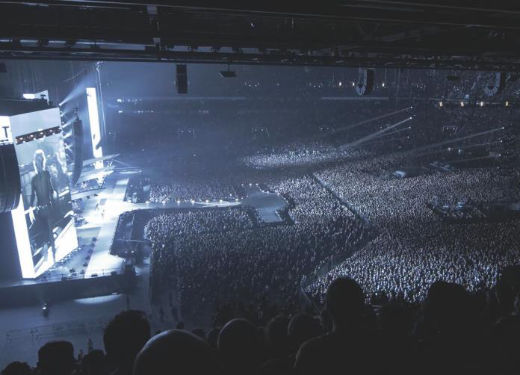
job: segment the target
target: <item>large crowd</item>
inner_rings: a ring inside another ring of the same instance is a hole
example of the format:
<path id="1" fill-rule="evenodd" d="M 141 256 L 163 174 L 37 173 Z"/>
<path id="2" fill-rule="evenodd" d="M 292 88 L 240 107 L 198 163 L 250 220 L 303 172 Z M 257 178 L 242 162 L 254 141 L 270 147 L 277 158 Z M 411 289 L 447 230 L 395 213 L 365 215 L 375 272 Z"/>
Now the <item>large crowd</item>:
<path id="1" fill-rule="evenodd" d="M 270 185 L 270 189 L 282 194 L 289 193 L 296 204 L 288 213 L 294 223 L 290 225 L 261 225 L 248 228 L 241 224 L 241 218 L 234 214 L 242 210 L 230 209 L 221 210 L 218 217 L 211 216 L 210 211 L 201 211 L 194 216 L 205 219 L 194 224 L 181 213 L 160 216 L 149 222 L 147 237 L 153 241 L 152 267 L 152 287 L 175 288 L 179 294 L 184 315 L 196 315 L 209 310 L 215 311 L 215 319 L 222 322 L 222 316 L 228 316 L 253 306 L 257 309 L 255 313 L 264 316 L 267 308 L 262 301 L 279 302 L 289 309 L 297 305 L 301 294 L 300 286 L 304 278 L 323 266 L 344 260 L 368 241 L 371 233 L 353 214 L 310 176 L 286 179 Z"/>
<path id="2" fill-rule="evenodd" d="M 351 278 L 338 278 L 328 287 L 325 297 L 325 307 L 320 313 L 298 312 L 288 314 L 281 310 L 262 325 L 237 316 L 209 329 L 196 328 L 188 331 L 181 322 L 174 328 L 153 334 L 146 314 L 136 310 L 126 310 L 115 316 L 105 327 L 103 337 L 104 349 L 89 348 L 86 354 L 75 353 L 73 345 L 67 341 L 52 341 L 45 344 L 38 350 L 38 361 L 35 368 L 24 362 L 12 362 L 2 370 L 1 375 L 159 375 L 178 374 L 195 375 L 222 374 L 239 375 L 246 374 L 299 375 L 356 373 L 365 374 L 497 374 L 502 375 L 517 374 L 520 367 L 519 345 L 520 329 L 520 267 L 510 267 L 501 271 L 499 281 L 493 289 L 481 294 L 471 294 L 460 285 L 447 282 L 435 282 L 428 289 L 424 302 L 419 305 L 411 305 L 395 299 L 371 304 L 366 302 L 364 290 Z"/>
<path id="3" fill-rule="evenodd" d="M 314 165 L 321 163 L 334 162 L 342 159 L 354 157 L 352 150 L 342 150 L 332 146 L 323 142 L 308 142 L 304 143 L 300 142 L 298 143 L 293 143 L 277 147 L 276 149 L 272 148 L 264 152 L 260 152 L 254 155 L 245 157 L 242 160 L 244 164 L 250 167 L 259 169 L 295 167 Z"/>
<path id="4" fill-rule="evenodd" d="M 460 284 L 470 291 L 493 287 L 496 282 L 499 268 L 520 263 L 520 242 L 517 234 L 520 229 L 518 220 L 499 222 L 480 221 L 473 223 L 443 221 L 431 209 L 427 203 L 437 200 L 455 205 L 461 201 L 488 202 L 515 200 L 519 198 L 513 188 L 515 177 L 501 175 L 499 170 L 487 168 L 428 174 L 411 178 L 392 179 L 383 173 L 400 161 L 398 157 L 390 155 L 376 161 L 372 160 L 362 163 L 346 164 L 317 173 L 317 177 L 380 230 L 380 234 L 370 244 L 324 276 L 318 279 L 308 290 L 316 296 L 321 296 L 331 281 L 340 276 L 349 276 L 359 282 L 368 293 L 398 295 L 410 301 L 417 302 L 423 300 L 430 285 L 438 279 Z"/>
<path id="5" fill-rule="evenodd" d="M 211 201 L 223 199 L 230 200 L 234 200 L 238 197 L 232 185 L 224 184 L 220 181 L 208 179 L 203 182 L 178 181 L 165 183 L 156 183 L 151 185 L 149 201 L 153 203 L 168 203 L 178 201 L 188 201 L 192 200 L 197 201 L 204 201 L 209 200 Z"/>

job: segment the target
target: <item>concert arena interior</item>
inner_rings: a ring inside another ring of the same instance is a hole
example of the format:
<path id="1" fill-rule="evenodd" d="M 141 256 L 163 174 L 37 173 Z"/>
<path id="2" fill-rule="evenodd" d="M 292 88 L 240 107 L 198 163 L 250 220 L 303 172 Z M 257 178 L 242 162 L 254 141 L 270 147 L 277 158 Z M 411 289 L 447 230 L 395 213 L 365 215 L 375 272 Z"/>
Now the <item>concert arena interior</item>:
<path id="1" fill-rule="evenodd" d="M 126 375 L 499 374 L 520 374 L 520 4 L 515 1 L 422 0 L 349 0 L 317 2 L 126 0 L 0 1 L 0 375 Z"/>

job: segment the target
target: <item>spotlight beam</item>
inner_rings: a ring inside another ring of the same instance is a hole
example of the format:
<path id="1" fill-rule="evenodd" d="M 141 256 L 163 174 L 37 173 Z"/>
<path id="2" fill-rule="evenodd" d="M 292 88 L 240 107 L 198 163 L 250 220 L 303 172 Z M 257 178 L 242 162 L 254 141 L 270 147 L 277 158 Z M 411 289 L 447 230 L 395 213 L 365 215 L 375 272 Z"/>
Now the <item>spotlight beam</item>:
<path id="1" fill-rule="evenodd" d="M 496 141 L 494 142 L 489 142 L 473 144 L 456 146 L 456 147 L 460 148 L 467 149 L 478 147 L 496 145 L 501 143 L 500 141 Z M 417 157 L 427 156 L 444 152 L 446 152 L 446 149 L 441 149 L 439 150 L 433 151 L 420 154 L 416 154 Z"/>
<path id="2" fill-rule="evenodd" d="M 409 117 L 404 120 L 398 122 L 376 132 L 368 135 L 359 139 L 358 140 L 347 145 L 347 147 L 353 147 L 358 146 L 377 137 L 382 135 L 390 130 L 395 128 L 413 119 L 413 117 Z"/>
<path id="3" fill-rule="evenodd" d="M 452 164 L 465 162 L 482 160 L 493 159 L 497 159 L 501 156 L 495 155 L 489 155 L 487 156 L 472 158 L 463 159 L 455 160 L 457 159 L 453 160 L 447 161 Z"/>
<path id="4" fill-rule="evenodd" d="M 375 138 L 377 139 L 385 137 L 406 131 L 411 130 L 412 127 L 410 125 L 409 127 L 390 132 L 391 133 L 385 133 L 378 136 Z"/>
<path id="5" fill-rule="evenodd" d="M 323 135 L 320 137 L 325 137 L 333 135 L 344 131 L 353 129 L 362 125 L 388 117 L 407 111 L 413 108 L 414 107 L 410 106 L 405 108 L 392 112 L 372 118 L 344 127 L 338 128 L 331 132 Z"/>
<path id="6" fill-rule="evenodd" d="M 448 144 L 455 143 L 463 140 L 470 139 L 480 136 L 488 134 L 490 134 L 497 131 L 504 130 L 504 127 L 500 127 L 498 128 L 492 129 L 468 135 L 469 136 L 459 137 L 454 139 L 441 142 L 421 147 L 415 149 L 410 151 L 417 152 L 422 151 L 441 146 Z"/>
<path id="7" fill-rule="evenodd" d="M 363 144 L 363 146 L 371 145 L 379 142 L 380 144 L 384 144 L 389 142 L 398 141 L 406 138 L 406 136 L 403 136 L 399 137 L 393 137 L 391 138 L 379 137 Z"/>

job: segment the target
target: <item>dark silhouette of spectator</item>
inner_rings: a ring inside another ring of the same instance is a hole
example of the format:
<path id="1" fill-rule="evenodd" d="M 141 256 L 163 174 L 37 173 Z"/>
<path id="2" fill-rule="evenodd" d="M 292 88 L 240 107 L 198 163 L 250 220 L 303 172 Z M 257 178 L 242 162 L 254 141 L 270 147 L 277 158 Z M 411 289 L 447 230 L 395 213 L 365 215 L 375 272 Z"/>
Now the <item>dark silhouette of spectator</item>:
<path id="1" fill-rule="evenodd" d="M 254 374 L 263 359 L 263 348 L 259 333 L 256 327 L 250 321 L 243 319 L 233 319 L 223 326 L 218 337 L 218 348 L 223 364 L 225 371 L 230 374 Z"/>
<path id="2" fill-rule="evenodd" d="M 47 343 L 40 348 L 38 352 L 38 362 L 37 367 L 39 375 L 69 375 L 73 373 L 76 364 L 75 361 L 73 345 L 67 341 L 53 341 Z"/>
<path id="3" fill-rule="evenodd" d="M 13 362 L 8 365 L 2 370 L 1 375 L 30 375 L 32 374 L 32 370 L 30 366 L 27 364 L 28 363 L 15 361 L 16 362 Z"/>
<path id="4" fill-rule="evenodd" d="M 476 319 L 472 312 L 472 302 L 470 296 L 462 286 L 457 284 L 440 281 L 432 283 L 423 306 L 423 339 L 419 347 L 419 356 L 421 363 L 428 365 L 424 372 L 431 373 L 447 372 L 465 373 L 474 371 L 474 367 L 479 367 L 480 360 L 485 357 L 480 354 L 483 347 L 480 343 L 479 333 L 475 326 Z"/>
<path id="5" fill-rule="evenodd" d="M 380 360 L 383 364 L 384 372 L 405 374 L 412 373 L 416 368 L 416 350 L 415 341 L 412 336 L 412 329 L 414 316 L 409 306 L 398 302 L 391 302 L 382 306 L 379 312 L 379 317 L 380 331 L 378 337 L 381 349 L 380 354 Z"/>
<path id="6" fill-rule="evenodd" d="M 219 367 L 216 352 L 203 340 L 190 332 L 182 330 L 170 330 L 155 336 L 147 342 L 136 358 L 133 375 L 168 375 L 172 374 L 187 375 L 217 375 L 221 373 Z"/>
<path id="7" fill-rule="evenodd" d="M 503 316 L 509 314 L 514 311 L 514 304 L 516 295 L 520 292 L 520 266 L 510 266 L 503 269 L 499 278 L 495 289 L 498 302 L 500 306 L 500 314 Z"/>
<path id="8" fill-rule="evenodd" d="M 208 332 L 206 340 L 212 348 L 217 349 L 217 347 L 218 337 L 220 332 L 220 328 L 213 328 Z"/>
<path id="9" fill-rule="evenodd" d="M 306 341 L 300 348 L 296 356 L 295 367 L 297 374 L 333 374 L 356 373 L 371 374 L 377 372 L 377 362 L 373 359 L 378 357 L 379 351 L 377 347 L 378 343 L 364 319 L 366 313 L 362 288 L 354 280 L 347 278 L 339 278 L 332 282 L 326 293 L 326 309 L 331 318 L 333 326 L 332 331 L 324 335 Z"/>
<path id="10" fill-rule="evenodd" d="M 266 344 L 269 349 L 269 356 L 276 358 L 283 358 L 287 356 L 289 352 L 288 337 L 288 327 L 289 319 L 284 315 L 280 314 L 271 319 L 268 323 L 265 328 L 265 340 Z"/>
<path id="11" fill-rule="evenodd" d="M 265 340 L 268 358 L 271 358 L 263 363 L 260 369 L 260 374 L 285 374 L 291 371 L 293 360 L 290 356 L 290 347 L 288 337 L 288 319 L 284 314 L 279 314 L 269 321 L 265 328 Z"/>
<path id="12" fill-rule="evenodd" d="M 518 373 L 520 366 L 520 316 L 508 316 L 499 320 L 493 328 L 492 347 L 494 360 L 489 371 L 502 374 L 511 374 Z"/>
<path id="13" fill-rule="evenodd" d="M 206 339 L 206 336 L 205 331 L 201 328 L 194 328 L 192 331 L 192 333 L 204 340 Z"/>
<path id="14" fill-rule="evenodd" d="M 293 316 L 289 322 L 288 327 L 288 336 L 291 347 L 291 352 L 296 352 L 300 345 L 304 342 L 323 333 L 320 324 L 319 320 L 314 318 L 307 314 L 302 313 L 298 313 Z"/>
<path id="15" fill-rule="evenodd" d="M 122 312 L 114 317 L 109 323 L 105 329 L 103 339 L 108 362 L 110 367 L 114 369 L 116 375 L 124 375 L 131 374 L 135 357 L 150 337 L 150 326 L 147 318 L 144 312 L 135 310 L 128 310 Z"/>
<path id="16" fill-rule="evenodd" d="M 95 349 L 90 352 L 84 356 L 81 362 L 81 375 L 104 375 L 108 374 L 106 360 L 104 352 L 101 350 L 97 350 Z"/>

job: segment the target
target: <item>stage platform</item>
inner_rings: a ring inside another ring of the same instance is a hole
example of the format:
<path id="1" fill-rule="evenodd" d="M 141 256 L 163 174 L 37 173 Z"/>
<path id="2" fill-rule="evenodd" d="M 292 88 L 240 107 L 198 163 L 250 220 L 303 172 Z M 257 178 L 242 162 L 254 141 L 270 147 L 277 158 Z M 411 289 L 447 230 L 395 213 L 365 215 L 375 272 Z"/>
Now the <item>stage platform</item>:
<path id="1" fill-rule="evenodd" d="M 104 295 L 121 290 L 126 283 L 126 277 L 113 283 L 110 279 L 123 277 L 128 270 L 126 259 L 110 253 L 116 234 L 119 217 L 126 212 L 138 210 L 206 209 L 242 206 L 255 209 L 261 222 L 265 224 L 279 224 L 285 222 L 279 213 L 288 207 L 288 203 L 282 196 L 262 189 L 257 185 L 244 186 L 245 199 L 205 201 L 173 201 L 166 203 L 133 203 L 125 200 L 126 192 L 130 177 L 128 173 L 119 173 L 117 171 L 105 179 L 103 191 L 96 196 L 85 200 L 80 214 L 84 219 L 81 225 L 77 225 L 78 242 L 80 247 L 35 280 L 23 280 L 11 282 L 5 282 L 0 285 L 0 293 L 7 300 L 11 299 L 11 293 L 28 294 L 19 300 L 22 304 L 38 299 L 41 303 L 43 295 L 72 298 L 76 296 L 91 297 L 97 295 Z M 69 287 L 66 294 L 61 287 Z M 88 281 L 98 279 L 92 284 Z M 52 285 L 62 283 L 62 286 Z M 95 283 L 96 288 L 92 289 Z"/>

